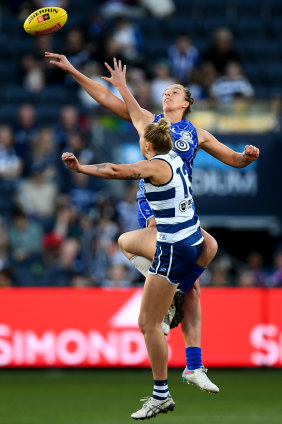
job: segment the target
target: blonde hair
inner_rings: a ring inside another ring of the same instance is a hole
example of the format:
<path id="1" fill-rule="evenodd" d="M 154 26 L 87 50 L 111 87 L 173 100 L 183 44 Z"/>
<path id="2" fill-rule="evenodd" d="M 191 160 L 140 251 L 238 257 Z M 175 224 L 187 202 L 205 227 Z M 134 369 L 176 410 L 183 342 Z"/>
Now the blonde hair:
<path id="1" fill-rule="evenodd" d="M 171 125 L 169 121 L 165 118 L 161 118 L 158 123 L 153 123 L 146 126 L 144 132 L 144 136 L 145 140 L 151 143 L 154 151 L 158 154 L 162 154 L 166 153 L 172 149 L 173 147 L 170 130 Z"/>

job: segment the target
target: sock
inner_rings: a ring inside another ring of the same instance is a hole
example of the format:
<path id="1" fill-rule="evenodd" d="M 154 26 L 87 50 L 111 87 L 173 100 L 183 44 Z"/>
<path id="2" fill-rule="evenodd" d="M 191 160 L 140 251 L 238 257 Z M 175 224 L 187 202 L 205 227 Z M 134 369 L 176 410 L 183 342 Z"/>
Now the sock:
<path id="1" fill-rule="evenodd" d="M 168 385 L 168 381 L 167 379 L 165 380 L 154 380 L 153 397 L 155 399 L 159 400 L 163 400 L 167 398 L 169 393 Z"/>
<path id="2" fill-rule="evenodd" d="M 199 347 L 187 347 L 189 348 L 185 348 L 186 357 L 186 361 L 187 367 L 189 370 L 193 370 L 201 367 L 202 366 L 201 353 L 201 348 Z"/>
<path id="3" fill-rule="evenodd" d="M 195 263 L 196 264 L 193 264 L 189 270 L 189 271 L 185 276 L 184 280 L 179 284 L 178 289 L 182 290 L 185 294 L 186 294 L 188 290 L 192 287 L 195 282 L 205 270 L 206 269 Z"/>
<path id="4" fill-rule="evenodd" d="M 145 277 L 147 276 L 148 272 L 149 269 L 152 263 L 152 260 L 150 260 L 144 257 L 135 255 L 130 260 L 138 271 Z"/>

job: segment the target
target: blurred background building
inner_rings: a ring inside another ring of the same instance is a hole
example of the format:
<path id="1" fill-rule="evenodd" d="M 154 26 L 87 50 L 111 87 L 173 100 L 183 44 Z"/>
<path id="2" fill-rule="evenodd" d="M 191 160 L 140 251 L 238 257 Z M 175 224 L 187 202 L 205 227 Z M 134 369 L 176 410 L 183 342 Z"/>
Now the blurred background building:
<path id="1" fill-rule="evenodd" d="M 282 4 L 280 0 L 259 1 L 245 0 L 162 0 L 162 10 L 149 0 L 99 1 L 90 0 L 24 1 L 11 0 L 0 4 L 0 287 L 17 286 L 125 287 L 143 284 L 143 278 L 130 265 L 118 249 L 117 240 L 121 233 L 138 228 L 135 199 L 137 183 L 99 180 L 67 171 L 60 158 L 62 151 L 73 151 L 83 163 L 115 162 L 120 163 L 136 161 L 140 158 L 137 134 L 132 125 L 114 116 L 88 96 L 69 75 L 51 66 L 44 57 L 45 50 L 65 54 L 74 66 L 94 80 L 106 84 L 99 76 L 107 74 L 103 64 L 115 56 L 123 60 L 128 69 L 128 84 L 141 106 L 160 113 L 162 92 L 170 83 L 179 82 L 190 88 L 195 99 L 190 119 L 194 125 L 208 130 L 222 142 L 241 152 L 247 143 L 260 147 L 261 155 L 258 162 L 242 170 L 229 168 L 201 151 L 195 159 L 193 186 L 196 205 L 202 224 L 218 241 L 219 253 L 201 279 L 202 286 L 282 287 L 282 244 L 281 229 L 282 207 L 280 161 L 282 154 L 281 125 L 282 64 Z M 23 22 L 33 10 L 50 4 L 66 8 L 69 18 L 64 28 L 52 36 L 34 38 L 23 31 Z M 106 85 L 116 94 L 115 88 Z"/>

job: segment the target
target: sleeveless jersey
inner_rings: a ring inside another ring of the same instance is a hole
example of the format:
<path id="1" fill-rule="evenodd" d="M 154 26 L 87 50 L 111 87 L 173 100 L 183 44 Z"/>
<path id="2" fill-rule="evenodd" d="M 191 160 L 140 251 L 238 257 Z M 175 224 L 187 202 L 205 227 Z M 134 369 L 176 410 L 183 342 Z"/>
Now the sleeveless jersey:
<path id="1" fill-rule="evenodd" d="M 169 182 L 163 185 L 153 185 L 148 178 L 144 180 L 144 190 L 146 198 L 154 214 L 156 220 L 157 234 L 157 243 L 176 243 L 185 239 L 185 244 L 195 245 L 200 243 L 203 239 L 200 229 L 200 222 L 195 212 L 191 188 L 191 184 L 186 165 L 180 157 L 175 151 L 171 150 L 168 154 L 156 155 L 151 160 L 161 159 L 165 161 L 170 165 L 172 172 L 172 176 Z"/>
<path id="2" fill-rule="evenodd" d="M 185 163 L 190 181 L 192 181 L 192 173 L 193 161 L 196 155 L 198 147 L 198 139 L 196 130 L 192 123 L 184 119 L 177 123 L 171 123 L 171 127 L 170 129 L 173 145 L 173 149 L 182 159 Z M 145 197 L 144 192 L 144 181 L 140 180 L 139 186 L 139 190 L 137 194 L 137 199 Z M 154 123 L 157 123 L 160 119 L 164 117 L 163 113 L 155 116 Z"/>

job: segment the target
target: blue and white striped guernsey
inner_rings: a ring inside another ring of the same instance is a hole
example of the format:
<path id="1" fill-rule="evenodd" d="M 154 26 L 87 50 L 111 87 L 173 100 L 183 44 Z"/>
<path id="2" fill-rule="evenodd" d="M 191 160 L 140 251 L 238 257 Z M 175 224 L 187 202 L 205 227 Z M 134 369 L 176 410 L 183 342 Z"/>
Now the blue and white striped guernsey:
<path id="1" fill-rule="evenodd" d="M 166 161 L 171 166 L 172 172 L 172 178 L 167 184 L 158 186 L 151 183 L 149 179 L 144 179 L 144 187 L 145 195 L 156 219 L 156 224 L 158 232 L 157 237 L 157 244 L 164 243 L 174 243 L 179 242 L 185 239 L 185 244 L 196 245 L 202 242 L 203 238 L 200 229 L 200 222 L 195 210 L 192 194 L 191 186 L 186 165 L 177 153 L 172 150 L 166 154 L 154 156 L 151 160 L 160 159 Z"/>

